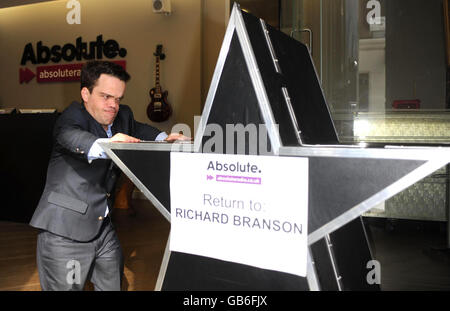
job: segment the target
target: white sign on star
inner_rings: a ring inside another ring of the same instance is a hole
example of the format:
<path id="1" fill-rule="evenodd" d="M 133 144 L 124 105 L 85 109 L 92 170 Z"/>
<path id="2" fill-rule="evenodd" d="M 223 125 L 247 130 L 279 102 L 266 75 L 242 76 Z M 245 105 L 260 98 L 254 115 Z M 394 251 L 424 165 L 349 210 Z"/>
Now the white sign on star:
<path id="1" fill-rule="evenodd" d="M 308 158 L 263 156 L 232 155 L 197 153 L 181 153 L 171 152 L 171 227 L 170 250 L 198 255 L 302 276 L 306 276 L 308 195 Z"/>

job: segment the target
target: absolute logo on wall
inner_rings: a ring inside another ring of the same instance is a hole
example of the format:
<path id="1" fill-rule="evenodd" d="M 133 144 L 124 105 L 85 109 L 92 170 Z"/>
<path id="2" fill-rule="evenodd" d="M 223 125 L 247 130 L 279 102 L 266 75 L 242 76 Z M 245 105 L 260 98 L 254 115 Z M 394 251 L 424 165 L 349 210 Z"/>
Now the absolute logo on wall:
<path id="1" fill-rule="evenodd" d="M 123 58 L 127 55 L 127 50 L 119 45 L 117 41 L 111 39 L 104 41 L 102 35 L 98 35 L 95 41 L 88 42 L 84 42 L 82 37 L 78 37 L 74 43 L 69 43 L 62 45 L 47 46 L 41 41 L 37 42 L 35 46 L 31 43 L 26 44 L 23 51 L 21 59 L 21 65 L 25 66 L 29 64 L 36 65 L 43 65 L 36 67 L 36 73 L 26 67 L 19 69 L 19 83 L 29 83 L 35 76 L 38 83 L 49 82 L 60 82 L 79 81 L 82 67 L 85 63 L 56 64 L 63 60 L 67 62 L 87 60 L 86 61 L 97 59 L 100 60 L 104 59 L 111 60 L 119 57 Z M 126 64 L 125 60 L 114 61 L 125 68 Z M 57 65 L 46 65 L 50 62 Z"/>

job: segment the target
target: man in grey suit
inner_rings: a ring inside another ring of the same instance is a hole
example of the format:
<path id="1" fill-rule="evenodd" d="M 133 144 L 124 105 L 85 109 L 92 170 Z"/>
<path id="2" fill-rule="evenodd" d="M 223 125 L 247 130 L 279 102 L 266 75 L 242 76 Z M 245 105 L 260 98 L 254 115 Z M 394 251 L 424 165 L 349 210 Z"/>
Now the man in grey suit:
<path id="1" fill-rule="evenodd" d="M 185 136 L 173 133 L 169 135 L 151 126 L 135 121 L 131 109 L 119 103 L 124 95 L 126 84 L 130 76 L 121 66 L 110 62 L 94 61 L 86 64 L 81 71 L 81 91 L 82 103 L 73 102 L 59 117 L 54 128 L 54 143 L 47 173 L 46 185 L 36 210 L 30 222 L 31 226 L 41 229 L 37 242 L 37 265 L 42 290 L 82 290 L 87 279 L 91 280 L 96 290 L 120 290 L 123 272 L 123 257 L 121 247 L 109 215 L 113 206 L 113 197 L 116 181 L 120 172 L 98 144 L 98 139 L 108 139 L 112 142 L 137 142 L 141 140 L 188 140 Z"/>

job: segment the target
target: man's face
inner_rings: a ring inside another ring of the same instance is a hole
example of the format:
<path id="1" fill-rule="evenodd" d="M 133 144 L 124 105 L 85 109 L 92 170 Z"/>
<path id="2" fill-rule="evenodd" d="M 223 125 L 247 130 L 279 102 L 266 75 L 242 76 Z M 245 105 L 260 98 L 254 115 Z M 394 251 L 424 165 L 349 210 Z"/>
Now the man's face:
<path id="1" fill-rule="evenodd" d="M 113 76 L 105 74 L 101 74 L 91 93 L 85 86 L 81 91 L 81 95 L 85 104 L 86 109 L 95 120 L 102 125 L 106 131 L 108 125 L 112 124 L 118 112 L 120 100 L 122 99 L 125 91 L 125 82 Z"/>

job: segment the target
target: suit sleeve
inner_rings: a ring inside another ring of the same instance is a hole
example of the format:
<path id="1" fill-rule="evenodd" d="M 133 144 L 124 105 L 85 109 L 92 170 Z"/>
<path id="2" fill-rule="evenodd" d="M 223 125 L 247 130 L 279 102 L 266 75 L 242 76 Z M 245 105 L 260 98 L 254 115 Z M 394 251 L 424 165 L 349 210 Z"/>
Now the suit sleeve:
<path id="1" fill-rule="evenodd" d="M 130 135 L 139 139 L 144 140 L 154 141 L 155 139 L 162 131 L 150 125 L 136 121 L 131 110 L 128 106 L 124 106 L 124 111 L 125 109 L 128 115 L 128 121 L 130 125 Z"/>
<path id="2" fill-rule="evenodd" d="M 62 149 L 61 151 L 67 153 L 72 153 L 73 155 L 87 160 L 87 156 L 90 149 L 93 144 L 98 138 L 93 134 L 87 131 L 87 122 L 75 110 L 75 113 L 70 113 L 70 111 L 64 111 L 58 119 L 55 125 L 54 136 L 56 147 Z"/>
<path id="3" fill-rule="evenodd" d="M 135 137 L 143 140 L 147 140 L 154 141 L 155 139 L 161 132 L 160 130 L 147 124 L 141 123 L 137 121 L 134 122 L 135 130 Z"/>

